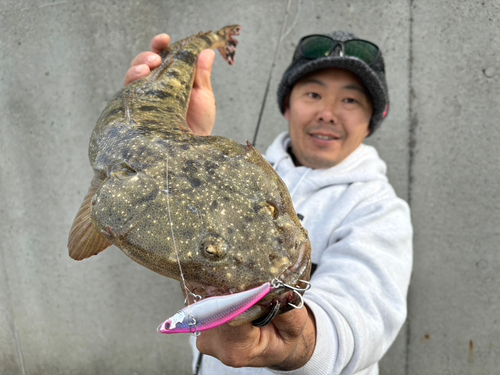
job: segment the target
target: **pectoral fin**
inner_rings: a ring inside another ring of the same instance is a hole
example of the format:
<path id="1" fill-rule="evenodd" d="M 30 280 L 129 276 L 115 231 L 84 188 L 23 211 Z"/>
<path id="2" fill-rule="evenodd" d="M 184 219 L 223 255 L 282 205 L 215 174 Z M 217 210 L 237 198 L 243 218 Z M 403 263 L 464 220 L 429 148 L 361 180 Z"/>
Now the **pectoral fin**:
<path id="1" fill-rule="evenodd" d="M 88 258 L 101 252 L 111 245 L 97 230 L 91 220 L 91 211 L 92 199 L 95 194 L 104 181 L 96 175 L 93 179 L 88 192 L 76 216 L 71 229 L 68 241 L 69 256 L 76 260 L 82 260 Z"/>

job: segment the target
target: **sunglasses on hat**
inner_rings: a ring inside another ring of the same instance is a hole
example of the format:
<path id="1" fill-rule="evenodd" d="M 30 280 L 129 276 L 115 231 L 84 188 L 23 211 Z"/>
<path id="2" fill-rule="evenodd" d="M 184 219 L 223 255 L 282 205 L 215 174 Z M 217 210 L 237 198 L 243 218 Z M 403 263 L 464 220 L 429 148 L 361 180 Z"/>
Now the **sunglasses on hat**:
<path id="1" fill-rule="evenodd" d="M 300 40 L 293 59 L 295 60 L 301 56 L 310 59 L 315 59 L 329 56 L 336 52 L 341 57 L 346 56 L 358 58 L 369 65 L 376 61 L 380 54 L 380 50 L 375 44 L 361 39 L 354 39 L 343 42 L 335 40 L 328 36 L 322 35 L 310 35 L 304 37 Z"/>

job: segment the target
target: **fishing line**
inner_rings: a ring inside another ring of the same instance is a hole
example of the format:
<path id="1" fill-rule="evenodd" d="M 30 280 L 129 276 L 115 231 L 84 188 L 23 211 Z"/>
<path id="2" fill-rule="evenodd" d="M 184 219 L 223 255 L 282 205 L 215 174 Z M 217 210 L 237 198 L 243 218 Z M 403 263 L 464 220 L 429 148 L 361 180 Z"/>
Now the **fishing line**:
<path id="1" fill-rule="evenodd" d="M 200 333 L 197 328 L 197 322 L 192 313 L 190 306 L 189 300 L 189 296 L 192 296 L 194 302 L 201 300 L 201 296 L 197 295 L 189 290 L 186 284 L 180 261 L 178 250 L 176 244 L 171 213 L 170 204 L 170 198 L 169 179 L 168 175 L 169 167 L 169 158 L 167 153 L 166 164 L 166 187 L 163 191 L 167 194 L 167 206 L 173 244 L 176 255 L 178 265 L 183 286 L 186 296 L 185 303 L 188 307 L 188 316 L 190 321 L 189 325 L 191 334 L 198 337 Z"/>
<path id="2" fill-rule="evenodd" d="M 292 24 L 288 30 L 281 38 L 280 42 L 282 42 L 285 38 L 291 31 L 295 26 L 298 20 L 301 10 L 302 0 L 299 0 L 298 3 L 298 7 L 296 15 L 294 20 Z M 290 0 L 288 6 L 287 11 L 289 11 L 291 2 L 291 0 Z M 286 20 L 285 23 L 286 25 Z"/>
<path id="3" fill-rule="evenodd" d="M 301 9 L 301 5 L 302 1 L 299 0 L 297 13 L 294 21 L 288 31 L 284 33 L 292 1 L 293 0 L 289 0 L 287 6 L 284 18 L 278 39 L 278 43 L 276 47 L 267 81 L 264 95 L 259 114 L 258 121 L 256 126 L 252 143 L 253 145 L 257 145 L 256 144 L 257 137 L 266 103 L 273 72 L 276 62 L 279 50 L 283 40 L 290 32 L 295 26 L 299 16 Z"/>
<path id="4" fill-rule="evenodd" d="M 184 290 L 186 294 L 185 304 L 189 305 L 189 295 L 193 296 L 194 301 L 196 302 L 197 298 L 202 298 L 190 291 L 186 284 L 180 261 L 178 250 L 176 244 L 171 213 L 170 202 L 169 176 L 168 174 L 169 168 L 169 158 L 167 153 L 166 164 L 166 187 L 163 191 L 167 194 L 167 206 L 172 237 L 173 245 L 176 255 L 176 257 Z"/>

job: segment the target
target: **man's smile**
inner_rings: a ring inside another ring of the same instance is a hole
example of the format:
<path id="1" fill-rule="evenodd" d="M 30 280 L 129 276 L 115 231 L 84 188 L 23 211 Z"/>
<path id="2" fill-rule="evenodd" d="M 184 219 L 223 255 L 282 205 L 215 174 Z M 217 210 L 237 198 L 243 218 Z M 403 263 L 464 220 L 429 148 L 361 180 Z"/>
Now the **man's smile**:
<path id="1" fill-rule="evenodd" d="M 308 135 L 315 140 L 324 141 L 329 141 L 340 140 L 341 138 L 340 136 L 330 132 L 326 131 L 310 131 L 309 130 Z"/>

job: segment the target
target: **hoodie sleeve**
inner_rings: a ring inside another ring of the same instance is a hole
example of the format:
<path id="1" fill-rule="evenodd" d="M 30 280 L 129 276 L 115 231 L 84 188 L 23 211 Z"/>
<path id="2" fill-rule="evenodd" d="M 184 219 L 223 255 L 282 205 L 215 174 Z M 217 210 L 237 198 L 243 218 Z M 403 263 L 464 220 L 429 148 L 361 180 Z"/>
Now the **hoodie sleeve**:
<path id="1" fill-rule="evenodd" d="M 315 315 L 317 330 L 317 339 L 314 354 L 308 363 L 300 369 L 284 373 L 298 375 L 321 374 L 342 374 L 369 373 L 390 347 L 403 324 L 406 317 L 406 299 L 412 267 L 412 227 L 408 205 L 402 200 L 396 197 L 390 185 L 382 183 L 351 185 L 350 194 L 356 203 L 338 227 L 332 230 L 327 248 L 322 252 L 317 269 L 311 280 L 312 288 L 305 295 L 306 303 Z"/>

